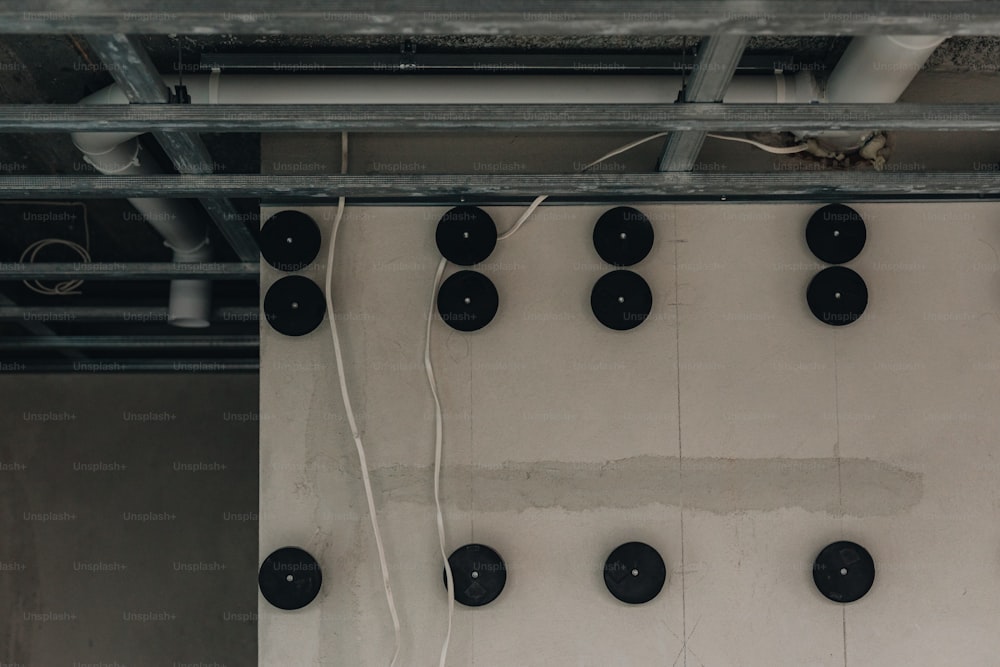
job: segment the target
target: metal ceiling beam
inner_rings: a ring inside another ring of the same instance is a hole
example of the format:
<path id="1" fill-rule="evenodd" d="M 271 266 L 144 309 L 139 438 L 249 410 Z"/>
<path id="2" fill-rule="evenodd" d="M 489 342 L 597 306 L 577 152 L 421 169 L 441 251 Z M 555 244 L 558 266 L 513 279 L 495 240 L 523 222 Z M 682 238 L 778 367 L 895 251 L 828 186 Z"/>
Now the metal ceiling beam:
<path id="1" fill-rule="evenodd" d="M 713 172 L 607 173 L 597 174 L 323 175 L 304 176 L 242 175 L 88 176 L 78 175 L 0 177 L 0 199 L 39 198 L 58 199 L 146 197 L 185 198 L 210 195 L 263 198 L 271 201 L 318 200 L 326 201 L 340 196 L 375 199 L 393 197 L 419 201 L 437 197 L 532 198 L 542 193 L 554 197 L 587 197 L 613 200 L 627 198 L 668 198 L 703 201 L 726 201 L 738 198 L 771 201 L 792 198 L 815 200 L 824 197 L 860 200 L 867 198 L 894 197 L 915 201 L 935 197 L 947 197 L 955 200 L 1000 198 L 1000 180 L 995 172 L 896 172 L 795 170 L 775 172 Z M 159 278 L 198 274 L 207 277 L 256 277 L 257 264 L 163 264 L 113 265 L 123 267 L 122 278 L 133 277 L 127 271 L 144 267 L 177 267 L 149 275 Z M 55 276 L 46 273 L 37 277 L 84 277 L 88 274 L 65 272 Z M 77 263 L 64 266 L 87 269 L 88 264 Z M 0 263 L 0 278 L 4 270 L 11 263 Z"/>
<path id="2" fill-rule="evenodd" d="M 592 53 L 430 53 L 398 50 L 390 53 L 205 53 L 200 56 L 199 67 L 206 74 L 216 67 L 225 73 L 235 72 L 316 73 L 433 73 L 446 72 L 469 73 L 478 75 L 539 73 L 640 74 L 678 73 L 690 68 L 690 59 L 679 54 L 606 52 Z M 790 71 L 825 69 L 825 65 L 786 54 L 753 53 L 742 57 L 737 69 L 744 73 L 759 72 L 771 74 L 776 68 Z"/>
<path id="3" fill-rule="evenodd" d="M 90 323 L 94 322 L 134 324 L 141 323 L 166 323 L 168 319 L 168 308 L 161 307 L 70 306 L 66 307 L 46 306 L 25 306 L 5 305 L 0 307 L 0 322 L 30 322 L 42 324 L 51 323 Z M 219 307 L 212 312 L 212 321 L 218 323 L 256 323 L 259 319 L 259 307 Z M 35 330 L 37 335 L 55 335 L 54 330 Z M 0 304 L 4 300 L 0 296 Z"/>
<path id="4" fill-rule="evenodd" d="M 170 98 L 170 92 L 147 54 L 134 36 L 122 34 L 100 34 L 89 36 L 88 41 L 130 101 L 134 103 L 167 104 Z M 207 174 L 214 172 L 214 163 L 208 150 L 198 134 L 154 130 L 154 136 L 181 174 Z M 243 223 L 242 218 L 231 202 L 215 197 L 201 197 L 200 202 L 242 262 L 251 262 L 259 259 L 259 251 L 252 235 Z"/>
<path id="5" fill-rule="evenodd" d="M 1000 104 L 797 104 L 687 103 L 612 105 L 607 104 L 411 105 L 270 105 L 266 104 L 206 105 L 131 104 L 127 105 L 0 105 L 0 133 L 98 131 L 227 132 L 357 132 L 444 131 L 591 132 L 616 131 L 769 131 L 871 129 L 937 131 L 1000 131 Z"/>
<path id="6" fill-rule="evenodd" d="M 14 320 L 29 332 L 37 336 L 52 336 L 56 335 L 55 331 L 43 320 L 37 319 L 24 318 L 19 320 Z M 14 301 L 5 294 L 0 291 L 0 310 L 18 308 Z M 71 359 L 87 359 L 86 355 L 74 349 L 65 349 L 60 352 L 65 356 Z"/>
<path id="7" fill-rule="evenodd" d="M 158 0 L 89 0 L 75 3 L 64 0 L 35 0 L 27 7 L 22 0 L 0 0 L 0 23 L 5 33 L 144 34 L 486 34 L 584 35 L 598 34 L 695 35 L 728 33 L 749 35 L 914 34 L 1000 35 L 1000 8 L 994 0 L 836 0 L 824 3 L 795 0 L 675 0 L 667 4 L 659 0 L 585 0 L 568 6 L 531 0 L 508 0 L 500 5 L 493 0 L 379 0 L 301 0 L 281 6 L 270 0 L 175 0 L 169 4 Z"/>
<path id="8" fill-rule="evenodd" d="M 701 41 L 689 80 L 682 91 L 682 104 L 687 102 L 716 103 L 721 102 L 749 39 L 747 35 L 729 35 L 721 34 L 706 37 Z M 690 171 L 694 166 L 705 139 L 705 131 L 675 132 L 668 137 L 657 167 L 659 171 Z"/>
<path id="9" fill-rule="evenodd" d="M 204 349 L 209 350 L 254 348 L 259 348 L 259 337 L 255 335 L 220 335 L 198 336 L 189 335 L 163 336 L 140 336 L 86 335 L 67 336 L 51 335 L 53 336 L 0 337 L 0 350 L 77 349 L 101 350 L 108 349 Z"/>
<path id="10" fill-rule="evenodd" d="M 0 360 L 0 372 L 9 373 L 187 373 L 232 373 L 255 372 L 259 371 L 259 360 L 255 358 L 236 358 L 220 360 L 219 359 L 96 359 L 71 361 L 24 359 L 8 359 Z"/>
<path id="11" fill-rule="evenodd" d="M 52 262 L 38 263 L 0 262 L 0 281 L 81 279 L 98 281 L 198 279 L 213 280 L 257 280 L 259 276 L 259 263 L 103 263 L 58 263 Z"/>

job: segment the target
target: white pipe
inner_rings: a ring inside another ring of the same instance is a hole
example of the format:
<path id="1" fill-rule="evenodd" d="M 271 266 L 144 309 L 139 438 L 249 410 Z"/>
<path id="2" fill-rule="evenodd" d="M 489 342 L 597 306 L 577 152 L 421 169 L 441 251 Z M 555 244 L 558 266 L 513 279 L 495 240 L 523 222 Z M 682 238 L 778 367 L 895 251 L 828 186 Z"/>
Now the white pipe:
<path id="1" fill-rule="evenodd" d="M 198 211 L 189 200 L 146 198 L 129 198 L 129 202 L 142 214 L 147 222 L 163 236 L 165 244 L 173 250 L 173 261 L 181 263 L 210 261 L 211 253 L 204 226 L 196 221 L 200 218 Z M 148 175 L 162 172 L 151 160 L 141 160 L 141 148 L 137 138 L 126 138 L 124 142 L 108 148 L 95 141 L 93 137 L 86 133 L 84 144 L 88 146 L 83 158 L 101 173 L 123 175 Z M 202 280 L 173 280 L 171 286 L 167 322 L 180 327 L 208 327 L 210 320 L 210 282 Z M 80 148 L 79 133 L 72 137 Z"/>
<path id="2" fill-rule="evenodd" d="M 184 83 L 195 104 L 501 104 L 561 104 L 600 103 L 609 104 L 674 103 L 681 86 L 681 77 L 676 75 L 659 77 L 628 75 L 441 75 L 425 76 L 403 75 L 226 75 L 184 76 Z M 817 96 L 810 72 L 800 72 L 794 75 L 746 75 L 734 77 L 723 102 L 812 102 Z M 85 104 L 123 104 L 129 102 L 115 84 L 80 100 Z M 176 75 L 166 75 L 163 82 L 170 87 L 177 84 Z M 97 133 L 115 137 L 127 137 L 129 133 Z"/>
<path id="3" fill-rule="evenodd" d="M 860 36 L 853 38 L 826 83 L 823 101 L 827 103 L 895 103 L 923 67 L 937 46 L 946 40 L 947 36 L 891 36 Z M 819 138 L 826 144 L 844 150 L 859 148 L 869 138 L 874 130 L 862 131 L 840 131 L 801 134 Z"/>
<path id="4" fill-rule="evenodd" d="M 168 319 L 174 326 L 190 328 L 203 328 L 209 326 L 211 305 L 211 283 L 206 280 L 174 279 L 170 285 Z M 174 250 L 174 261 L 180 263 L 209 261 L 212 257 L 212 251 L 206 240 L 204 244 L 189 251 Z"/>
<path id="5" fill-rule="evenodd" d="M 474 104 L 552 103 L 557 104 L 601 103 L 609 104 L 674 103 L 683 84 L 679 76 L 656 77 L 627 75 L 522 76 L 514 75 L 439 75 L 423 77 L 408 75 L 244 75 L 224 76 L 213 74 L 183 77 L 194 104 Z M 809 103 L 817 100 L 819 93 L 811 72 L 799 72 L 794 75 L 749 75 L 734 77 L 723 101 L 733 103 Z M 136 132 L 78 132 L 71 135 L 78 148 L 92 155 L 104 152 L 142 133 Z M 128 104 L 128 99 L 117 85 L 112 85 L 80 100 L 84 104 Z M 166 75 L 163 82 L 169 87 L 177 84 L 177 75 Z"/>

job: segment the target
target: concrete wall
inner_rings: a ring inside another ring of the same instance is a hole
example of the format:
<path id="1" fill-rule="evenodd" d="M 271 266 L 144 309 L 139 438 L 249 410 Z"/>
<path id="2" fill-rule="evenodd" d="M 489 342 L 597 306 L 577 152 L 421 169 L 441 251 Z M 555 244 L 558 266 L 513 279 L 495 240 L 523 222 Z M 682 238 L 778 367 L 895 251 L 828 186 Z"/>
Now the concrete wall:
<path id="1" fill-rule="evenodd" d="M 450 665 L 887 665 L 992 664 L 999 647 L 1000 584 L 995 397 L 1000 386 L 999 210 L 995 204 L 858 205 L 868 224 L 869 244 L 851 266 L 867 280 L 871 304 L 861 321 L 839 329 L 819 323 L 805 306 L 805 287 L 821 265 L 804 245 L 804 225 L 816 206 L 798 205 L 639 205 L 653 222 L 657 238 L 650 256 L 633 268 L 647 279 L 655 295 L 651 319 L 630 333 L 610 332 L 589 311 L 590 286 L 605 271 L 591 245 L 591 226 L 608 206 L 542 207 L 519 233 L 500 244 L 481 269 L 498 287 L 501 303 L 496 320 L 479 332 L 463 335 L 435 321 L 432 348 L 445 415 L 443 497 L 449 551 L 472 541 L 490 544 L 505 557 L 510 574 L 503 595 L 485 608 L 456 608 Z M 347 377 L 368 456 L 402 628 L 402 665 L 435 665 L 447 614 L 432 502 L 433 408 L 422 365 L 424 331 L 437 255 L 432 230 L 446 207 L 348 207 L 338 245 L 332 294 L 347 360 Z M 392 654 L 391 630 L 355 452 L 341 403 L 327 321 L 309 335 L 289 339 L 262 325 L 260 558 L 280 546 L 299 545 L 317 557 L 324 571 L 324 588 L 315 603 L 297 612 L 279 612 L 259 598 L 259 665 L 387 665 Z M 608 595 L 600 568 L 613 547 L 633 539 L 657 547 L 667 564 L 668 586 L 648 605 L 629 608 Z M 824 599 L 811 582 L 812 561 L 823 546 L 839 539 L 857 540 L 874 555 L 878 574 L 869 596 L 845 607 Z M 515 222 L 521 207 L 488 207 L 501 230 Z M 328 233 L 333 208 L 308 210 Z M 305 274 L 322 283 L 325 253 Z M 261 293 L 281 274 L 265 267 Z"/>
<path id="2" fill-rule="evenodd" d="M 0 375 L 0 496 L 0 599 L 8 616 L 0 631 L 0 664 L 37 667 L 95 665 L 175 667 L 179 665 L 253 665 L 256 651 L 256 563 L 254 545 L 257 538 L 257 379 L 255 375 L 100 375 L 82 373 L 46 376 Z"/>

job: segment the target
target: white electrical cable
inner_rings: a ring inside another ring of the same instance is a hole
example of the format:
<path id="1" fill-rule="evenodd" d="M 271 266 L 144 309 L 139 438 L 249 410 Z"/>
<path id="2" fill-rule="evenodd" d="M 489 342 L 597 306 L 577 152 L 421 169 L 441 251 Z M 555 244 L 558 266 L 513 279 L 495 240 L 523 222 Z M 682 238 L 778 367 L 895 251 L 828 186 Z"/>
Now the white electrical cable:
<path id="1" fill-rule="evenodd" d="M 535 199 L 514 224 L 510 229 L 497 237 L 498 240 L 503 240 L 510 237 L 519 229 L 535 210 L 549 195 L 541 195 Z"/>
<path id="2" fill-rule="evenodd" d="M 592 167 L 612 157 L 644 143 L 660 137 L 666 136 L 669 132 L 660 132 L 635 141 L 615 149 L 581 168 L 579 171 L 581 173 L 585 172 Z M 508 238 L 516 232 L 533 213 L 540 204 L 547 199 L 548 195 L 541 195 L 534 200 L 509 230 L 499 235 L 497 240 L 503 240 Z"/>
<path id="3" fill-rule="evenodd" d="M 424 357 L 424 365 L 435 406 L 435 455 L 434 478 L 434 497 L 436 509 L 436 519 L 440 550 L 444 563 L 448 604 L 448 620 L 446 636 L 442 646 L 439 663 L 439 667 L 445 667 L 452 629 L 454 609 L 454 580 L 447 553 L 444 526 L 440 498 L 440 485 L 443 439 L 442 411 L 431 360 L 431 332 L 434 319 L 434 307 L 437 288 L 447 263 L 446 259 L 442 258 L 439 263 L 432 287 L 430 305 L 427 320 Z"/>
<path id="4" fill-rule="evenodd" d="M 744 138 L 713 134 L 710 133 L 705 136 L 718 139 L 747 143 L 767 152 L 775 154 L 789 154 L 801 152 L 809 149 L 805 143 L 787 147 L 777 147 L 771 146 L 752 140 Z"/>
<path id="5" fill-rule="evenodd" d="M 91 263 L 89 225 L 87 217 L 86 206 L 76 202 L 38 201 L 9 201 L 5 203 L 44 204 L 62 206 L 83 206 L 84 245 L 64 239 L 54 238 L 47 238 L 36 241 L 25 248 L 18 261 L 22 263 L 34 263 L 39 253 L 48 246 L 61 245 L 69 248 L 78 254 L 85 263 Z M 52 286 L 45 285 L 37 280 L 28 280 L 22 281 L 27 288 L 36 293 L 51 296 L 65 296 L 82 294 L 79 288 L 85 281 L 77 279 L 72 279 L 59 282 Z"/>
<path id="6" fill-rule="evenodd" d="M 617 148 L 583 167 L 579 172 L 585 172 L 590 168 L 609 158 L 617 155 L 654 139 L 668 135 L 670 132 L 661 132 L 646 137 Z"/>
<path id="7" fill-rule="evenodd" d="M 390 666 L 395 667 L 399 656 L 401 640 L 400 625 L 390 583 L 386 557 L 376 513 L 373 494 L 365 452 L 356 422 L 348 391 L 343 359 L 332 301 L 332 273 L 336 239 L 345 205 L 345 197 L 341 196 L 338 200 L 338 207 L 331 229 L 327 259 L 325 283 L 325 293 L 327 312 L 331 330 L 341 393 L 348 421 L 357 450 L 371 523 L 378 553 L 385 594 L 394 629 L 395 649 Z M 341 173 L 347 173 L 347 134 L 342 132 L 342 152 Z"/>

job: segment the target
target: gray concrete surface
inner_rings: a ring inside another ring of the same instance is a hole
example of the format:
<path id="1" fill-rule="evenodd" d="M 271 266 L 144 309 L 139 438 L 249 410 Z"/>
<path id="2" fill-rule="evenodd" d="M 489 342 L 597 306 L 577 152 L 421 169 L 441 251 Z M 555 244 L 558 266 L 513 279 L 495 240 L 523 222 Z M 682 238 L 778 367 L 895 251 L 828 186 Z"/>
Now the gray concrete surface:
<path id="1" fill-rule="evenodd" d="M 607 269 L 591 246 L 591 226 L 610 205 L 542 207 L 478 268 L 494 282 L 501 298 L 497 317 L 481 331 L 463 334 L 434 319 L 431 349 L 444 413 L 443 503 L 448 550 L 476 541 L 497 549 L 508 563 L 508 584 L 497 601 L 481 608 L 456 607 L 449 665 L 596 667 L 647 665 L 702 667 L 993 664 L 999 647 L 1000 586 L 995 398 L 999 387 L 998 204 L 857 204 L 868 225 L 868 245 L 849 266 L 863 275 L 870 295 L 863 319 L 843 328 L 820 324 L 805 306 L 804 289 L 821 267 L 805 245 L 804 227 L 815 205 L 639 205 L 656 230 L 653 250 L 635 269 L 654 293 L 651 318 L 631 332 L 609 332 L 590 313 L 589 288 Z M 367 452 L 402 634 L 401 665 L 436 665 L 447 614 L 433 505 L 434 410 L 422 365 L 424 330 L 438 256 L 433 228 L 447 206 L 367 207 L 348 204 L 338 240 L 332 290 L 351 396 Z M 392 635 L 356 454 L 340 400 L 328 321 L 305 337 L 289 338 L 261 328 L 260 556 L 289 543 L 308 549 L 324 568 L 323 589 L 315 602 L 296 612 L 280 612 L 259 600 L 259 665 L 389 665 Z M 657 547 L 667 564 L 668 585 L 654 601 L 634 608 L 618 603 L 605 590 L 600 567 L 614 546 L 634 539 Z M 811 565 L 821 547 L 841 539 L 858 541 L 872 552 L 878 575 L 868 596 L 848 606 L 826 601 L 812 582 Z M 524 207 L 486 206 L 501 231 L 510 227 Z M 327 236 L 334 207 L 305 207 Z M 322 283 L 325 263 L 322 255 L 304 274 Z M 262 288 L 281 277 L 265 266 Z"/>
<path id="2" fill-rule="evenodd" d="M 232 667 L 256 664 L 257 384 L 256 375 L 101 375 L 78 373 L 46 376 L 0 375 L 0 496 L 0 598 L 8 618 L 0 628 L 0 664 L 22 667 L 226 665 Z"/>

